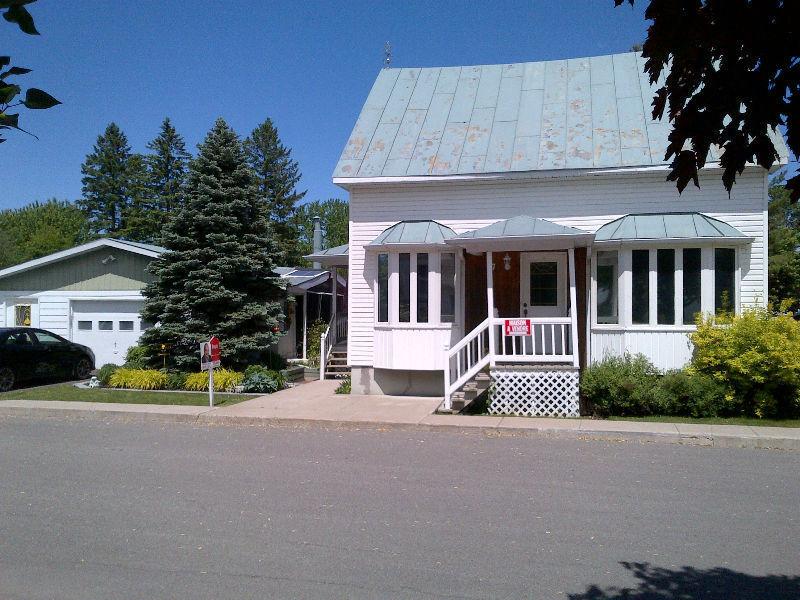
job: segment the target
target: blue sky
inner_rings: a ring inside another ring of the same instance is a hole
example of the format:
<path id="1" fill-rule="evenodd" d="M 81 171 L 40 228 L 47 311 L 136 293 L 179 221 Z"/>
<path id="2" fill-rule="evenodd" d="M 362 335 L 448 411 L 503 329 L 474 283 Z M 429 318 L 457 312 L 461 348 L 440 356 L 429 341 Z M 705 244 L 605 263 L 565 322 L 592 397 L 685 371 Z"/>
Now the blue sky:
<path id="1" fill-rule="evenodd" d="M 3 184 L 0 188 L 0 209 L 49 198 L 76 199 L 81 195 L 80 166 L 98 136 L 110 121 L 116 121 L 127 135 L 134 151 L 144 152 L 164 117 L 169 115 L 193 152 L 218 115 L 223 117 L 243 136 L 269 116 L 276 124 L 284 143 L 291 147 L 303 174 L 301 189 L 308 189 L 307 199 L 346 198 L 346 193 L 331 183 L 331 174 L 381 64 L 385 40 L 393 45 L 393 67 L 486 64 L 590 56 L 625 51 L 647 36 L 642 4 L 613 8 L 613 0 L 447 2 L 288 1 L 122 0 L 40 0 L 30 7 L 42 36 L 26 36 L 2 22 L 2 54 L 11 54 L 14 64 L 34 69 L 24 83 L 55 94 L 65 105 L 49 110 L 23 113 L 21 125 L 39 136 L 39 140 L 17 133 L 0 146 Z"/>

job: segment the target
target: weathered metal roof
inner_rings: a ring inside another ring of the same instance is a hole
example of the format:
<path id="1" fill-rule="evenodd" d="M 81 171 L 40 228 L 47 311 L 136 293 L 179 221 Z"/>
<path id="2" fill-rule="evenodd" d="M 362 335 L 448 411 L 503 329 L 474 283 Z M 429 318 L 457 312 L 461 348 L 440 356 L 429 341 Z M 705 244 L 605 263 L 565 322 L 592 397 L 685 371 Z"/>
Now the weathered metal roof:
<path id="1" fill-rule="evenodd" d="M 599 228 L 595 234 L 595 242 L 607 242 L 641 240 L 675 240 L 716 239 L 723 238 L 732 240 L 747 241 L 752 239 L 727 223 L 699 213 L 662 213 L 660 214 L 630 214 L 615 220 Z"/>
<path id="2" fill-rule="evenodd" d="M 333 257 L 345 257 L 349 255 L 349 244 L 345 244 L 336 247 L 325 249 L 319 251 L 305 256 L 306 259 L 315 260 Z"/>
<path id="3" fill-rule="evenodd" d="M 566 169 L 646 166 L 663 164 L 669 130 L 668 122 L 652 120 L 651 100 L 663 80 L 651 86 L 640 52 L 605 56 L 513 64 L 455 67 L 384 69 L 379 73 L 333 174 L 334 178 L 467 174 Z M 784 164 L 787 154 L 784 139 L 777 133 L 774 138 Z M 718 161 L 718 150 L 711 149 L 709 160 Z"/>
<path id="4" fill-rule="evenodd" d="M 420 221 L 402 221 L 386 229 L 368 245 L 372 247 L 394 245 L 419 245 L 442 244 L 446 240 L 457 236 L 453 230 L 435 221 L 424 220 Z"/>
<path id="5" fill-rule="evenodd" d="M 455 237 L 451 242 L 455 244 L 462 240 L 475 240 L 543 237 L 562 236 L 592 236 L 589 232 L 576 228 L 560 225 L 544 219 L 523 215 L 499 221 L 479 229 L 463 233 Z"/>

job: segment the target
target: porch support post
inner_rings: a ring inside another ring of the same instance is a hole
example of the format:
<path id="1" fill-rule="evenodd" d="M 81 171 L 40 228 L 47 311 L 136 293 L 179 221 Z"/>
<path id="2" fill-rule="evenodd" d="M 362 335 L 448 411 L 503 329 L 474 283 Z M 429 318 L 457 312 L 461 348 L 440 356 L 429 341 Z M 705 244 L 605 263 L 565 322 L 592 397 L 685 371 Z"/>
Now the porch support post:
<path id="1" fill-rule="evenodd" d="M 490 367 L 495 367 L 495 354 L 496 350 L 495 341 L 495 329 L 492 320 L 494 316 L 493 273 L 493 256 L 491 251 L 487 251 L 486 256 L 486 265 L 487 303 L 489 326 L 488 336 L 489 342 Z"/>
<path id="2" fill-rule="evenodd" d="M 568 263 L 570 290 L 570 305 L 571 327 L 571 339 L 573 362 L 573 366 L 579 368 L 579 360 L 580 356 L 578 346 L 578 324 L 577 315 L 578 311 L 577 304 L 574 248 L 568 248 Z"/>
<path id="3" fill-rule="evenodd" d="M 303 360 L 307 360 L 307 331 L 308 309 L 308 295 L 304 290 L 303 295 L 303 311 L 304 315 L 303 322 L 303 341 L 302 356 Z"/>

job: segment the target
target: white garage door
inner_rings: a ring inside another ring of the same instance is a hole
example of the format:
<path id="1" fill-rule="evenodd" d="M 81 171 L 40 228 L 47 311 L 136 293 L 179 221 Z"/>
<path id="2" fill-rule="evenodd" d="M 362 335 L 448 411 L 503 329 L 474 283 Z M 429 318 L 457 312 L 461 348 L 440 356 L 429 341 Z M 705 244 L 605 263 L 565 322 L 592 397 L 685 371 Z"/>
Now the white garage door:
<path id="1" fill-rule="evenodd" d="M 72 341 L 90 347 L 95 354 L 97 368 L 108 363 L 123 365 L 128 348 L 136 344 L 143 330 L 139 313 L 144 303 L 140 301 L 101 300 L 103 301 L 72 301 Z"/>

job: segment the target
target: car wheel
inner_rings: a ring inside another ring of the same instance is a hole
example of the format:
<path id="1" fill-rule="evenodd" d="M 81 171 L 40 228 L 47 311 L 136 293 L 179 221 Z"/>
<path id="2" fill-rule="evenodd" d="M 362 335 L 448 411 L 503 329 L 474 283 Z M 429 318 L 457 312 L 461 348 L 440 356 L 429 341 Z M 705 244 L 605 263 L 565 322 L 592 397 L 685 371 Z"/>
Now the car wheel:
<path id="1" fill-rule="evenodd" d="M 5 392 L 10 390 L 14 387 L 15 381 L 15 374 L 10 368 L 6 367 L 0 367 L 0 392 Z"/>
<path id="2" fill-rule="evenodd" d="M 76 364 L 75 371 L 75 375 L 77 379 L 87 379 L 90 377 L 92 369 L 92 365 L 90 361 L 84 358 L 79 360 Z"/>

